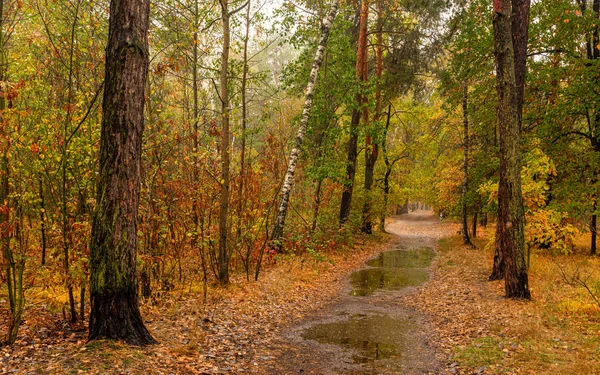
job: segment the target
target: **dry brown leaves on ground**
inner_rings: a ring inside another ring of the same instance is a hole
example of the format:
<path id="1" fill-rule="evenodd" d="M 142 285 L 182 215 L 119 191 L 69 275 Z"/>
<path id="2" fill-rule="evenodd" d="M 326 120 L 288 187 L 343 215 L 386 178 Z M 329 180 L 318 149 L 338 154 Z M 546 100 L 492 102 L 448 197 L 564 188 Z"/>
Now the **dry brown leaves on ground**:
<path id="1" fill-rule="evenodd" d="M 145 348 L 138 348 L 112 342 L 86 342 L 87 333 L 84 326 L 74 326 L 64 323 L 61 314 L 51 314 L 42 306 L 31 306 L 27 308 L 17 343 L 10 347 L 0 347 L 0 373 L 16 374 L 221 374 L 260 373 L 264 365 L 273 359 L 278 350 L 270 344 L 280 335 L 281 327 L 289 325 L 311 311 L 321 308 L 341 287 L 349 271 L 358 267 L 369 257 L 381 250 L 389 240 L 389 235 L 368 241 L 359 241 L 357 248 L 327 255 L 326 261 L 318 261 L 309 256 L 282 259 L 265 271 L 258 282 L 248 282 L 239 278 L 226 289 L 215 288 L 210 290 L 206 306 L 200 293 L 174 293 L 154 304 L 144 303 L 141 309 L 151 332 L 161 343 Z M 0 328 L 1 332 L 5 332 L 8 313 L 4 307 Z"/>
<path id="2" fill-rule="evenodd" d="M 415 294 L 404 297 L 405 303 L 429 315 L 432 323 L 441 339 L 437 346 L 447 354 L 449 365 L 446 373 L 463 374 L 578 374 L 585 375 L 600 374 L 600 316 L 597 309 L 585 302 L 588 297 L 562 281 L 559 272 L 553 265 L 557 258 L 555 254 L 534 256 L 531 261 L 530 278 L 533 300 L 528 301 L 505 299 L 503 281 L 487 282 L 491 270 L 493 255 L 491 249 L 484 249 L 489 236 L 494 234 L 486 231 L 476 243 L 478 250 L 463 245 L 460 236 L 456 235 L 442 240 L 438 247 L 439 256 L 435 268 L 435 278 Z M 560 307 L 569 301 L 576 301 L 582 307 L 578 314 Z"/>

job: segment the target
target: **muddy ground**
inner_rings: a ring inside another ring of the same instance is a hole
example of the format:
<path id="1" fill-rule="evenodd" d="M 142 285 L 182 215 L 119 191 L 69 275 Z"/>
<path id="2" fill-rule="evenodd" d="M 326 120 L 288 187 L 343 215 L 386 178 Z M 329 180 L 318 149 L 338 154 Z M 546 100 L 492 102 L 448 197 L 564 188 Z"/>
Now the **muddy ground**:
<path id="1" fill-rule="evenodd" d="M 379 268 L 365 264 L 363 268 L 346 277 L 345 284 L 328 304 L 299 321 L 284 327 L 279 342 L 281 354 L 264 369 L 269 374 L 420 374 L 436 374 L 444 371 L 447 357 L 435 350 L 435 342 L 439 339 L 431 328 L 428 316 L 408 306 L 402 300 L 426 285 L 428 279 L 432 277 L 432 265 L 421 264 L 398 271 L 390 269 L 391 274 L 381 273 Z M 439 239 L 450 234 L 454 226 L 444 225 L 431 211 L 417 211 L 411 214 L 395 217 L 386 229 L 396 237 L 383 252 L 399 251 L 414 254 L 418 250 L 434 249 Z M 367 263 L 380 266 L 376 260 Z"/>

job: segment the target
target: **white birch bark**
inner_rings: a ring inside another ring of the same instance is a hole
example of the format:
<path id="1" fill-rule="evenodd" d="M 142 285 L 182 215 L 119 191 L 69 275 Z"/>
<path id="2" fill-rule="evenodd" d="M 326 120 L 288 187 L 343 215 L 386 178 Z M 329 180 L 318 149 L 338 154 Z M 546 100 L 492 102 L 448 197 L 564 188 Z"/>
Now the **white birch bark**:
<path id="1" fill-rule="evenodd" d="M 291 151 L 289 156 L 287 169 L 280 193 L 281 197 L 273 230 L 271 236 L 271 244 L 278 252 L 282 251 L 281 241 L 283 236 L 283 232 L 290 196 L 294 181 L 294 175 L 300 151 L 305 135 L 312 108 L 314 87 L 316 82 L 318 73 L 323 59 L 330 31 L 339 7 L 339 0 L 335 0 L 329 13 L 322 23 L 322 29 L 318 47 L 313 62 L 311 71 L 307 85 L 305 101 L 302 115 L 300 123 L 295 139 L 294 147 Z"/>

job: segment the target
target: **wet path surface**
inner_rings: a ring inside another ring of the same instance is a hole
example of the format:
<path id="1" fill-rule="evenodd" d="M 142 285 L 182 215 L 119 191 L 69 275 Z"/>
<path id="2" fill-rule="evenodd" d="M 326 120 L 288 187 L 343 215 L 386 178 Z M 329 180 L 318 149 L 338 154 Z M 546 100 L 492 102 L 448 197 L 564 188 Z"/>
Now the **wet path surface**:
<path id="1" fill-rule="evenodd" d="M 332 301 L 329 307 L 289 329 L 286 339 L 294 350 L 286 350 L 277 361 L 282 367 L 272 373 L 301 374 L 416 374 L 436 373 L 441 366 L 430 344 L 432 340 L 426 317 L 402 305 L 401 298 L 427 281 L 431 276 L 430 267 L 435 258 L 434 248 L 437 239 L 444 235 L 439 227 L 439 220 L 430 211 L 419 211 L 397 217 L 387 227 L 388 232 L 398 235 L 398 240 L 384 252 L 366 262 L 365 267 L 349 275 L 346 285 L 336 300 Z"/>

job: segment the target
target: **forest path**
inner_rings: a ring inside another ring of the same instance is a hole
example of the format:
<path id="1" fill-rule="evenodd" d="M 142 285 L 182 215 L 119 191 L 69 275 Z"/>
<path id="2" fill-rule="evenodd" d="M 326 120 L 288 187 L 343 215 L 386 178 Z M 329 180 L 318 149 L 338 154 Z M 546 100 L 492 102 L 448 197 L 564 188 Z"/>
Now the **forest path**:
<path id="1" fill-rule="evenodd" d="M 274 374 L 433 374 L 439 372 L 443 364 L 440 354 L 435 352 L 432 343 L 436 339 L 426 316 L 402 303 L 402 297 L 413 293 L 432 277 L 431 262 L 437 240 L 450 234 L 451 227 L 445 225 L 430 211 L 419 210 L 409 214 L 394 217 L 385 229 L 397 237 L 382 253 L 368 261 L 366 265 L 348 276 L 344 286 L 335 298 L 324 308 L 311 314 L 304 319 L 283 330 L 281 355 L 267 372 Z"/>

